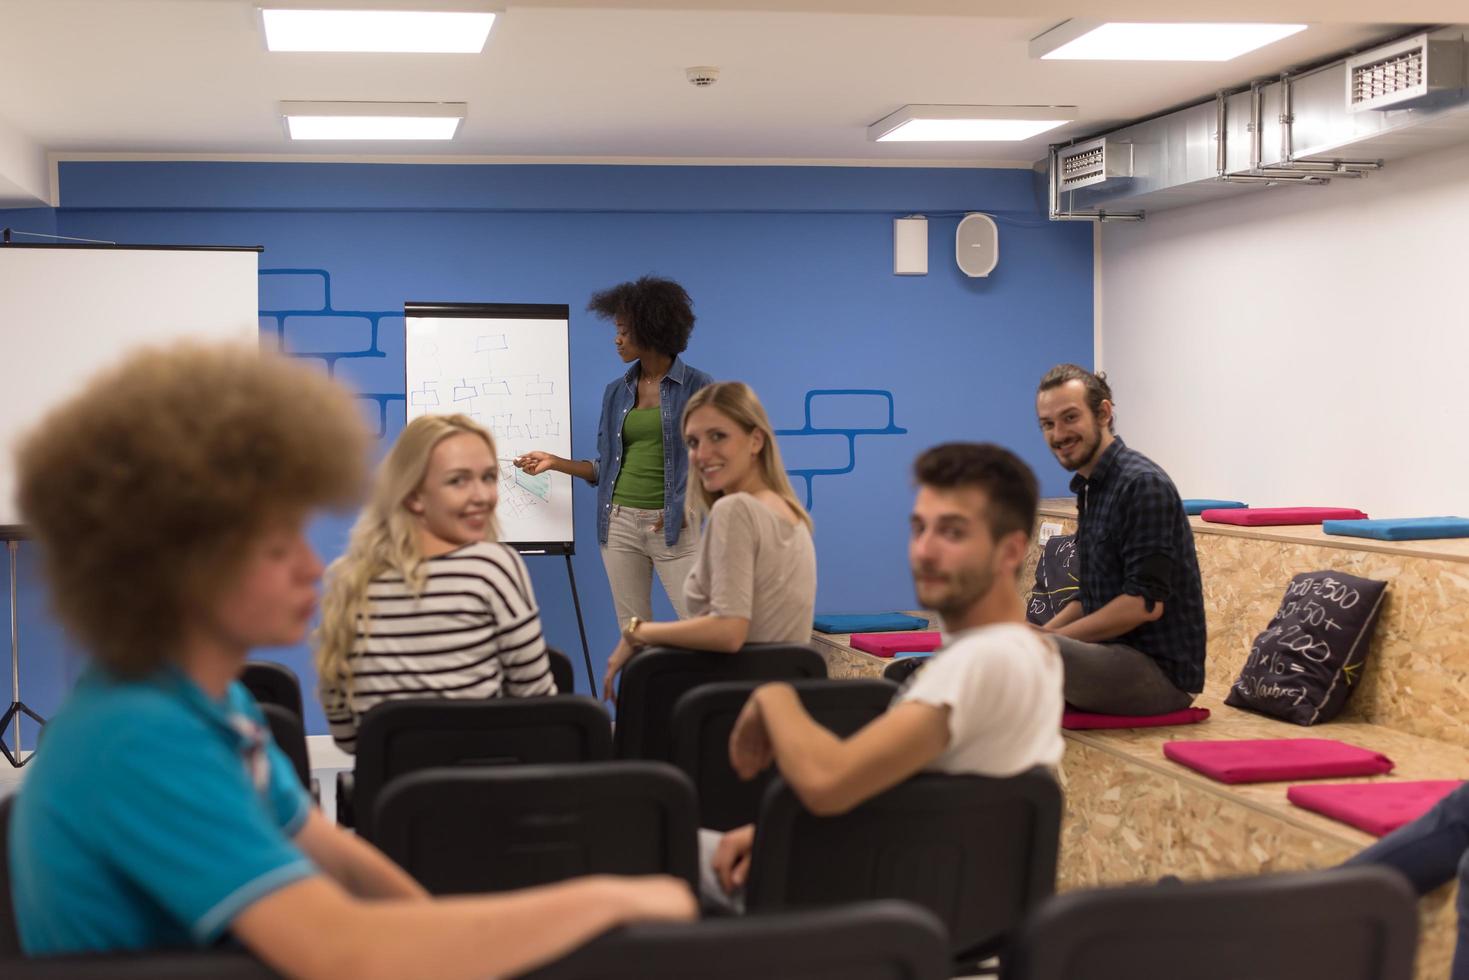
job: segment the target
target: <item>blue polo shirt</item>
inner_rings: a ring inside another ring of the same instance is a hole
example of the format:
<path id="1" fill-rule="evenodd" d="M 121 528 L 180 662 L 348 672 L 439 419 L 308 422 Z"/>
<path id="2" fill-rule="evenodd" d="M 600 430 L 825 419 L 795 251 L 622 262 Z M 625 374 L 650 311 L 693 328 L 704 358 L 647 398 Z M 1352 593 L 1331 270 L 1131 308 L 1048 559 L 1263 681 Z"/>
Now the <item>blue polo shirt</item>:
<path id="1" fill-rule="evenodd" d="M 202 946 L 218 941 L 238 913 L 265 895 L 318 871 L 291 840 L 306 822 L 311 805 L 288 760 L 272 740 L 257 705 L 241 683 L 233 682 L 222 701 L 211 698 L 181 671 L 171 666 L 143 679 L 123 679 L 95 667 L 88 671 L 46 728 L 15 803 L 9 842 L 13 897 L 22 948 L 29 955 Z"/>

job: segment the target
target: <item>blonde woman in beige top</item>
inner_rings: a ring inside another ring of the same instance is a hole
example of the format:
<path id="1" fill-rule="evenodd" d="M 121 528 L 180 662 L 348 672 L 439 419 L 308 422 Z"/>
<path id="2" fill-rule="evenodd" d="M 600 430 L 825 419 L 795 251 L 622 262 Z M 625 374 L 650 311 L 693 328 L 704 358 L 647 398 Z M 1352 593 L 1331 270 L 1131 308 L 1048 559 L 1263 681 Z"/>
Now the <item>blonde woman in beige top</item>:
<path id="1" fill-rule="evenodd" d="M 699 390 L 690 399 L 683 415 L 683 433 L 689 454 L 689 508 L 691 525 L 708 515 L 694 566 L 687 579 L 684 596 L 689 618 L 675 622 L 644 622 L 633 616 L 624 625 L 622 638 L 610 658 L 604 681 L 604 698 L 613 700 L 613 679 L 640 648 L 653 645 L 736 653 L 746 642 L 808 642 L 815 605 L 816 565 L 810 518 L 797 499 L 784 470 L 775 436 L 765 411 L 752 390 L 741 382 L 718 382 Z"/>

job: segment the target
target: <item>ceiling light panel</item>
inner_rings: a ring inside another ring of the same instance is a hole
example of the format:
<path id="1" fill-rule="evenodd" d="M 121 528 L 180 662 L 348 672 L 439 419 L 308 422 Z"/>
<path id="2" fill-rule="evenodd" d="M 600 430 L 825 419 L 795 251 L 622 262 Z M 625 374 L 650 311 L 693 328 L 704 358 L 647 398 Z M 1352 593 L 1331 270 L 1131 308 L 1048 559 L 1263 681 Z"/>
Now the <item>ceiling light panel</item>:
<path id="1" fill-rule="evenodd" d="M 268 8 L 262 6 L 261 13 L 268 51 L 277 52 L 459 53 L 482 53 L 496 15 L 488 11 L 430 11 Z"/>
<path id="2" fill-rule="evenodd" d="M 1082 21 L 1072 19 L 1030 41 L 1031 57 L 1054 60 L 1195 61 L 1228 61 L 1305 30 L 1305 24 L 1229 23 L 1138 23 Z"/>
<path id="3" fill-rule="evenodd" d="M 399 140 L 449 140 L 454 137 L 465 115 L 466 106 L 462 103 L 356 103 L 288 102 L 281 105 L 289 138 L 293 140 L 345 140 L 368 141 Z"/>
<path id="4" fill-rule="evenodd" d="M 1024 140 L 1077 119 L 1076 107 L 1038 106 L 953 106 L 909 105 L 868 127 L 868 140 L 882 142 L 918 141 L 931 142 L 992 142 Z"/>

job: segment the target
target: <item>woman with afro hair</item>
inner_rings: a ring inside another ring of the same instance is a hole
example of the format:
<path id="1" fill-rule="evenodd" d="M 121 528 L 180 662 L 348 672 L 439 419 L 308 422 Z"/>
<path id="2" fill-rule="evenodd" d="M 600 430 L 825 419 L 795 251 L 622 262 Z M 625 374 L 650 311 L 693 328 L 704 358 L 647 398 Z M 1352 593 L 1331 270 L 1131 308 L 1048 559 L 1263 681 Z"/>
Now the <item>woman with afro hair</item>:
<path id="1" fill-rule="evenodd" d="M 529 452 L 513 462 L 531 476 L 552 470 L 578 477 L 597 487 L 598 539 L 620 626 L 626 631 L 630 619 L 651 620 L 652 575 L 655 570 L 679 618 L 685 618 L 684 583 L 695 560 L 698 530 L 687 523 L 685 509 L 688 461 L 681 434 L 682 413 L 693 394 L 713 382 L 713 377 L 688 365 L 681 359 L 695 322 L 691 299 L 682 286 L 668 279 L 647 276 L 595 293 L 587 309 L 615 323 L 615 347 L 628 370 L 606 386 L 602 401 L 595 459 L 569 460 L 542 451 Z"/>

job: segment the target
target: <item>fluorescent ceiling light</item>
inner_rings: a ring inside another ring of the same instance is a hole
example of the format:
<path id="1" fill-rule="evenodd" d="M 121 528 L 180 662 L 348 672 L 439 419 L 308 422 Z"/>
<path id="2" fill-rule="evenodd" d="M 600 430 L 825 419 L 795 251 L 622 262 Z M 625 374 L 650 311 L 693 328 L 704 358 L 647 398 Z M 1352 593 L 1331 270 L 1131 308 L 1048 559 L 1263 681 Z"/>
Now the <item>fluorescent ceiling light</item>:
<path id="1" fill-rule="evenodd" d="M 282 102 L 281 108 L 291 140 L 451 140 L 465 116 L 466 104 L 458 103 Z"/>
<path id="2" fill-rule="evenodd" d="M 1307 29 L 1305 24 L 1231 23 L 1131 23 L 1070 20 L 1032 40 L 1030 44 L 1030 57 L 1046 59 L 1155 61 L 1227 61 Z"/>
<path id="3" fill-rule="evenodd" d="M 344 9 L 294 9 L 261 7 L 267 49 L 274 52 L 481 53 L 496 16 L 488 11 Z"/>
<path id="4" fill-rule="evenodd" d="M 1064 106 L 988 106 L 908 105 L 868 127 L 868 139 L 874 141 L 1016 141 L 1026 139 L 1077 119 L 1077 108 Z"/>

